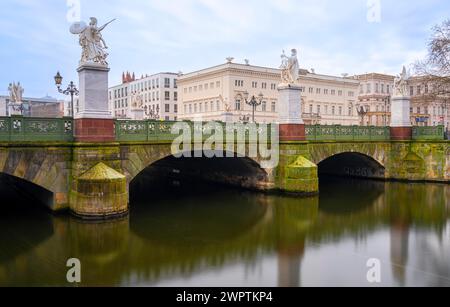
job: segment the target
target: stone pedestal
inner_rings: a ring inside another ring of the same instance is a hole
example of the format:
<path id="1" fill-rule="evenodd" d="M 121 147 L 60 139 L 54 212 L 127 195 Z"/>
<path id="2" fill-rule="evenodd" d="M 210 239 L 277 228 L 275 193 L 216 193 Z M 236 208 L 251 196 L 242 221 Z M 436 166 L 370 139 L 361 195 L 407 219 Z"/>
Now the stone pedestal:
<path id="1" fill-rule="evenodd" d="M 131 115 L 133 120 L 144 120 L 144 110 L 142 109 L 134 109 L 132 110 L 131 111 Z"/>
<path id="2" fill-rule="evenodd" d="M 128 210 L 128 197 L 126 177 L 103 163 L 98 164 L 74 180 L 71 193 L 70 208 L 74 214 L 83 218 L 94 219 L 102 219 L 114 217 L 127 214 Z"/>
<path id="3" fill-rule="evenodd" d="M 109 68 L 99 65 L 89 64 L 81 66 L 78 70 L 80 91 L 79 100 L 79 111 L 75 116 L 75 140 L 79 142 L 110 142 L 115 140 L 114 121 L 108 105 L 108 78 Z"/>
<path id="4" fill-rule="evenodd" d="M 412 135 L 411 112 L 410 110 L 411 106 L 411 100 L 409 96 L 398 96 L 392 98 L 391 113 L 392 113 L 391 130 L 391 140 L 412 140 Z"/>
<path id="5" fill-rule="evenodd" d="M 306 140 L 305 126 L 302 117 L 302 108 L 301 87 L 293 84 L 281 84 L 278 86 L 279 96 L 279 113 L 280 135 L 280 141 L 302 141 Z"/>

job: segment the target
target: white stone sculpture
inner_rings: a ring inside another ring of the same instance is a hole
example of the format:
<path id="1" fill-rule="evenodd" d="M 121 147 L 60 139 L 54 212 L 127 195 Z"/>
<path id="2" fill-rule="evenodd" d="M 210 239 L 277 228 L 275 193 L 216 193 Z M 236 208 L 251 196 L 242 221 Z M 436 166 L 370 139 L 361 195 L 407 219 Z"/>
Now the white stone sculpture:
<path id="1" fill-rule="evenodd" d="M 23 96 L 24 90 L 19 81 L 17 85 L 14 81 L 14 83 L 10 83 L 8 89 L 10 97 L 10 102 L 18 104 L 21 104 L 23 101 Z"/>
<path id="2" fill-rule="evenodd" d="M 409 96 L 408 93 L 408 85 L 409 75 L 407 72 L 405 67 L 403 67 L 402 73 L 398 76 L 395 78 L 394 85 L 394 97 L 402 97 Z"/>
<path id="3" fill-rule="evenodd" d="M 87 25 L 83 22 L 76 22 L 71 26 L 70 31 L 72 34 L 79 35 L 79 43 L 82 48 L 82 54 L 80 62 L 80 66 L 87 64 L 91 64 L 103 66 L 107 67 L 108 65 L 107 60 L 108 54 L 106 51 L 108 48 L 105 41 L 102 36 L 102 31 L 111 23 L 116 20 L 115 19 L 111 21 L 100 27 L 97 26 L 98 21 L 95 17 L 91 17 L 89 25 Z"/>
<path id="4" fill-rule="evenodd" d="M 299 69 L 300 71 L 299 62 L 297 56 L 297 51 L 296 49 L 292 49 L 292 53 L 290 57 L 286 56 L 284 50 L 281 56 L 282 62 L 280 69 L 281 67 L 282 73 L 282 83 L 285 84 L 296 84 L 299 78 Z"/>

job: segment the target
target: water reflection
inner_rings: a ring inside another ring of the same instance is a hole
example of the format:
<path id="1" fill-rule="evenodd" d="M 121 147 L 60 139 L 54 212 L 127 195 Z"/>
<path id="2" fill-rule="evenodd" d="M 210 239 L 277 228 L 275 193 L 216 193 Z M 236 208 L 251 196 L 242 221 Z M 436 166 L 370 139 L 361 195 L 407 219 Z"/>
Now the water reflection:
<path id="1" fill-rule="evenodd" d="M 82 261 L 82 286 L 135 285 L 203 286 L 322 286 L 339 285 L 366 286 L 366 260 L 375 257 L 383 262 L 383 285 L 391 286 L 416 285 L 450 285 L 450 224 L 449 185 L 391 183 L 337 179 L 322 182 L 320 197 L 298 198 L 258 194 L 211 186 L 177 184 L 167 191 L 168 182 L 161 181 L 147 186 L 142 190 L 133 190 L 134 197 L 130 216 L 117 221 L 85 222 L 66 216 L 51 216 L 47 212 L 31 209 L 27 201 L 19 201 L 19 197 L 9 190 L 10 197 L 1 197 L 7 201 L 4 208 L 17 208 L 0 214 L 0 285 L 66 285 L 66 260 L 75 257 Z"/>

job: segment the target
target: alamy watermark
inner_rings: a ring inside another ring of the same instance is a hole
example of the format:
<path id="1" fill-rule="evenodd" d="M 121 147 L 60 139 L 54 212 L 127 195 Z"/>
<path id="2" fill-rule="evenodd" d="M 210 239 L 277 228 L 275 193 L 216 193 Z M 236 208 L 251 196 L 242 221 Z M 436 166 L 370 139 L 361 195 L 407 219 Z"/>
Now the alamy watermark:
<path id="1" fill-rule="evenodd" d="M 76 258 L 72 258 L 67 261 L 66 265 L 69 269 L 70 268 L 67 272 L 66 277 L 68 283 L 81 283 L 81 261 Z"/>
<path id="2" fill-rule="evenodd" d="M 367 0 L 367 9 L 368 7 L 367 16 L 367 21 L 370 23 L 380 23 L 381 21 L 381 16 L 382 12 L 381 5 L 381 0 Z"/>
<path id="3" fill-rule="evenodd" d="M 259 161 L 262 168 L 268 169 L 277 168 L 279 161 L 279 129 L 278 125 L 261 124 L 251 123 L 246 124 L 242 123 L 228 123 L 224 125 L 218 122 L 211 122 L 205 123 L 199 122 L 195 122 L 193 126 L 186 122 L 178 122 L 172 126 L 171 133 L 178 136 L 173 142 L 171 147 L 172 155 L 177 158 L 183 157 L 188 158 L 194 157 L 221 158 L 248 157 Z"/>
<path id="4" fill-rule="evenodd" d="M 66 0 L 66 4 L 68 8 L 66 18 L 69 23 L 72 23 L 81 21 L 81 0 Z"/>
<path id="5" fill-rule="evenodd" d="M 381 283 L 381 277 L 382 279 L 381 272 L 381 263 L 380 259 L 372 258 L 367 261 L 367 266 L 369 269 L 366 276 L 369 283 Z"/>

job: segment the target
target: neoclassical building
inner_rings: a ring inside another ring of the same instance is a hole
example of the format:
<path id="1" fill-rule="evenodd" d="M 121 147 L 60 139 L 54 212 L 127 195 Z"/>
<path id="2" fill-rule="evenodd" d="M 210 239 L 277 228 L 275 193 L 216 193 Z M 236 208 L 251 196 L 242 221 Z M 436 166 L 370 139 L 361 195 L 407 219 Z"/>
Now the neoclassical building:
<path id="1" fill-rule="evenodd" d="M 162 120 L 178 120 L 178 89 L 177 82 L 178 74 L 166 72 L 168 73 L 160 73 L 149 76 L 143 76 L 139 79 L 135 79 L 134 73 L 132 77 L 129 73 L 122 75 L 122 84 L 109 88 L 109 103 L 111 112 L 115 118 L 124 119 L 136 119 L 133 110 L 134 108 L 143 110 L 143 118 L 146 119 L 150 118 L 152 114 L 157 116 Z M 132 106 L 137 100 L 139 105 Z"/>
<path id="2" fill-rule="evenodd" d="M 252 107 L 245 102 L 246 93 L 249 97 L 262 95 L 261 105 L 257 107 L 255 117 L 256 122 L 265 123 L 276 122 L 278 118 L 278 85 L 281 79 L 281 70 L 273 68 L 262 67 L 245 64 L 234 63 L 229 58 L 227 63 L 186 74 L 179 76 L 178 83 L 180 96 L 179 103 L 179 119 L 186 120 L 201 120 L 205 121 L 218 120 L 230 120 L 237 122 L 252 116 Z M 352 78 L 345 78 L 316 74 L 301 69 L 299 82 L 302 87 L 303 117 L 306 124 L 353 125 L 359 124 L 359 119 L 356 107 L 358 100 L 357 93 L 359 86 L 359 81 Z"/>

